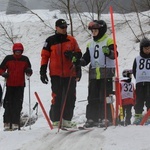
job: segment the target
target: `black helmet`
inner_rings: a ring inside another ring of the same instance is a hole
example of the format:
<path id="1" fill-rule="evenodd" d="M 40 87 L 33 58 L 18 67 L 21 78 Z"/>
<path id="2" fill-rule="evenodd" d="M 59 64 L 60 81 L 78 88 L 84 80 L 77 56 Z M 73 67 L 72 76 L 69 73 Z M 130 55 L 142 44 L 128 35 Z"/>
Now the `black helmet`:
<path id="1" fill-rule="evenodd" d="M 106 33 L 107 29 L 107 25 L 105 21 L 101 20 L 95 20 L 91 22 L 90 22 L 88 26 L 89 31 L 90 30 L 95 29 L 99 29 L 99 31 L 98 35 L 93 37 L 95 42 L 96 41 L 99 39 Z"/>
<path id="2" fill-rule="evenodd" d="M 125 69 L 124 71 L 123 69 L 122 76 L 125 77 L 131 78 L 131 74 L 133 73 L 132 70 L 128 69 Z"/>
<path id="3" fill-rule="evenodd" d="M 140 51 L 143 51 L 143 47 L 147 47 L 150 46 L 150 40 L 147 38 L 143 38 L 140 42 Z"/>

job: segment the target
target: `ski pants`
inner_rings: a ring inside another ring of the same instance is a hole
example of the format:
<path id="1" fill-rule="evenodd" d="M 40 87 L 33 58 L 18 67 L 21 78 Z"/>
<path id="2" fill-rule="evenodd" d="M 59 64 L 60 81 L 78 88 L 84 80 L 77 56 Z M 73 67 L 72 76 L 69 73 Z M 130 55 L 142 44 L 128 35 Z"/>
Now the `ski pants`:
<path id="1" fill-rule="evenodd" d="M 17 124 L 19 125 L 20 123 L 20 115 L 22 108 L 24 93 L 24 87 L 21 86 L 17 87 L 12 87 L 6 86 L 6 93 L 5 95 L 3 107 L 4 107 L 5 111 L 4 110 L 3 121 L 4 123 Z"/>
<path id="2" fill-rule="evenodd" d="M 144 105 L 146 106 L 147 110 L 150 108 L 150 82 L 148 83 L 144 83 L 145 82 L 141 83 L 137 83 L 136 86 L 136 97 L 135 112 L 137 114 L 142 114 L 142 113 L 144 109 Z"/>
<path id="3" fill-rule="evenodd" d="M 64 108 L 63 119 L 70 121 L 72 120 L 75 105 L 76 97 L 76 82 L 75 77 L 70 77 L 64 78 L 56 76 L 52 76 L 51 79 L 51 80 L 52 98 L 50 111 L 49 116 L 50 114 L 50 118 L 53 122 L 61 120 L 60 119 L 60 118 L 62 107 L 64 103 L 65 97 L 66 99 L 66 103 Z M 70 86 L 68 86 L 68 85 L 70 81 Z M 67 94 L 66 91 L 67 93 L 67 88 L 68 89 L 69 89 Z"/>
<path id="4" fill-rule="evenodd" d="M 95 122 L 97 122 L 100 118 L 101 120 L 105 118 L 105 86 L 106 88 L 106 97 L 110 95 L 108 94 L 114 94 L 113 89 L 112 82 L 112 78 L 106 78 L 106 82 L 105 84 L 105 79 L 98 79 L 100 80 L 95 79 L 91 79 L 89 80 L 88 95 L 88 104 L 86 108 L 86 117 L 87 119 L 91 119 Z M 108 104 L 106 105 L 107 109 L 107 119 L 110 121 L 112 121 L 111 112 L 111 108 L 110 104 Z M 106 87 L 105 85 L 106 83 Z"/>
<path id="5" fill-rule="evenodd" d="M 132 110 L 131 112 L 133 105 L 131 104 L 129 105 L 125 105 L 121 106 L 123 107 L 123 115 L 125 119 L 125 121 L 128 125 L 131 124 Z"/>

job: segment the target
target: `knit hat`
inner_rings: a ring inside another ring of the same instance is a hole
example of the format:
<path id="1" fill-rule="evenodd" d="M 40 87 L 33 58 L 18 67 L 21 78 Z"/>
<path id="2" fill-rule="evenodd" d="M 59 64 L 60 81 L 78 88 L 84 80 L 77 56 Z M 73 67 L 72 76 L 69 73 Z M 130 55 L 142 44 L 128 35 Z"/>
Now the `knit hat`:
<path id="1" fill-rule="evenodd" d="M 60 27 L 68 27 L 66 26 L 70 24 L 66 24 L 68 23 L 63 19 L 58 19 L 55 24 L 55 26 Z"/>
<path id="2" fill-rule="evenodd" d="M 23 45 L 20 43 L 14 43 L 13 47 L 12 48 L 13 51 L 23 51 L 24 49 Z"/>

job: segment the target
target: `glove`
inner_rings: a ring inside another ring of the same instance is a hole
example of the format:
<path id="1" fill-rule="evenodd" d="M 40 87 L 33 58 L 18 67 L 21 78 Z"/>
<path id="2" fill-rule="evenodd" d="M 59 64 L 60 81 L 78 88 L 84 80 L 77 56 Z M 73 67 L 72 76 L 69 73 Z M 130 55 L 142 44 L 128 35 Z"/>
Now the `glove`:
<path id="1" fill-rule="evenodd" d="M 64 52 L 64 55 L 71 60 L 72 60 L 73 56 L 74 56 L 74 52 L 69 50 L 68 50 Z"/>
<path id="2" fill-rule="evenodd" d="M 105 56 L 109 56 L 110 54 L 110 50 L 108 46 L 104 46 L 103 45 L 102 50 Z"/>
<path id="3" fill-rule="evenodd" d="M 47 84 L 48 82 L 48 78 L 46 74 L 47 70 L 46 72 L 47 68 L 47 64 L 45 64 L 41 66 L 40 71 L 40 78 L 42 82 L 42 83 Z"/>
<path id="4" fill-rule="evenodd" d="M 27 76 L 31 76 L 33 72 L 31 68 L 27 68 L 25 71 L 25 72 Z"/>
<path id="5" fill-rule="evenodd" d="M 2 77 L 7 78 L 9 77 L 9 74 L 7 72 L 3 72 L 5 73 L 2 73 Z"/>
<path id="6" fill-rule="evenodd" d="M 47 84 L 48 84 L 48 78 L 46 74 L 44 74 L 40 76 L 40 78 L 42 82 L 42 83 Z"/>

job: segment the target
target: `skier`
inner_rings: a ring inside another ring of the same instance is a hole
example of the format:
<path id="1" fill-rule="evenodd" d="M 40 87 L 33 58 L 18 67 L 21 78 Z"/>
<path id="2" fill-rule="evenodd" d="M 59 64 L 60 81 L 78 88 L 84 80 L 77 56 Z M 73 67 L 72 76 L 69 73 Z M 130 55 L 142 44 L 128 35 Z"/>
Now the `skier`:
<path id="1" fill-rule="evenodd" d="M 80 49 L 75 38 L 74 37 L 67 34 L 67 29 L 68 25 L 66 21 L 63 19 L 58 19 L 55 24 L 55 28 L 56 28 L 55 34 L 47 38 L 41 53 L 41 66 L 40 71 L 41 81 L 45 84 L 49 83 L 48 82 L 48 78 L 46 74 L 47 72 L 47 65 L 49 69 L 49 74 L 51 79 L 52 97 L 50 112 L 49 114 L 54 126 L 60 127 L 60 123 L 62 127 L 76 127 L 76 123 L 71 121 L 72 119 L 75 105 L 76 97 L 76 81 L 79 81 L 81 77 L 81 68 L 79 65 L 79 59 L 81 58 L 82 54 Z M 66 104 L 64 108 L 64 112 L 62 114 L 62 109 L 64 102 L 64 100 L 66 100 Z M 62 125 L 61 122 L 61 115 L 63 115 L 62 118 Z M 66 95 L 68 97 L 65 99 Z"/>
<path id="2" fill-rule="evenodd" d="M 86 51 L 80 61 L 81 65 L 81 66 L 85 66 L 89 64 L 90 63 L 89 72 L 89 76 L 88 97 L 88 104 L 86 108 L 86 116 L 87 120 L 84 126 L 87 127 L 97 126 L 99 122 L 103 127 L 107 122 L 107 126 L 111 125 L 112 120 L 111 113 L 111 109 L 110 104 L 106 104 L 107 106 L 107 112 L 105 112 L 105 99 L 113 94 L 114 94 L 113 89 L 112 83 L 112 79 L 115 75 L 115 65 L 114 58 L 115 60 L 114 51 L 114 44 L 113 39 L 109 37 L 106 33 L 107 29 L 107 25 L 105 21 L 101 20 L 95 20 L 91 22 L 90 21 L 88 28 L 90 30 L 91 30 L 93 36 L 93 40 L 89 43 L 87 44 Z M 105 113 L 108 113 L 107 118 L 105 118 Z"/>
<path id="3" fill-rule="evenodd" d="M 133 74 L 136 81 L 136 96 L 135 113 L 135 119 L 133 123 L 134 124 L 138 125 L 141 121 L 143 116 L 144 106 L 145 105 L 147 109 L 147 111 L 150 107 L 150 40 L 147 38 L 143 38 L 140 42 L 140 55 L 135 58 L 133 64 Z"/>
<path id="4" fill-rule="evenodd" d="M 23 99 L 24 95 L 25 79 L 25 73 L 27 76 L 31 76 L 32 74 L 31 64 L 27 56 L 22 55 L 24 48 L 22 44 L 20 43 L 14 43 L 13 48 L 12 46 L 13 54 L 11 55 L 7 55 L 2 62 L 0 66 L 0 75 L 6 79 L 6 93 L 4 98 L 4 102 L 3 106 L 5 110 L 4 111 L 3 121 L 4 123 L 4 130 L 12 130 L 19 129 L 20 127 L 20 113 L 22 109 Z"/>
<path id="5" fill-rule="evenodd" d="M 131 82 L 132 78 L 132 70 L 126 69 L 122 72 L 122 74 L 125 79 L 121 80 L 120 83 L 121 89 L 120 87 L 121 91 L 121 96 L 123 111 L 124 121 L 123 123 L 121 122 L 120 121 L 121 125 L 125 125 L 126 126 L 131 124 L 132 110 L 132 108 L 135 104 L 135 91 L 134 84 Z"/>

